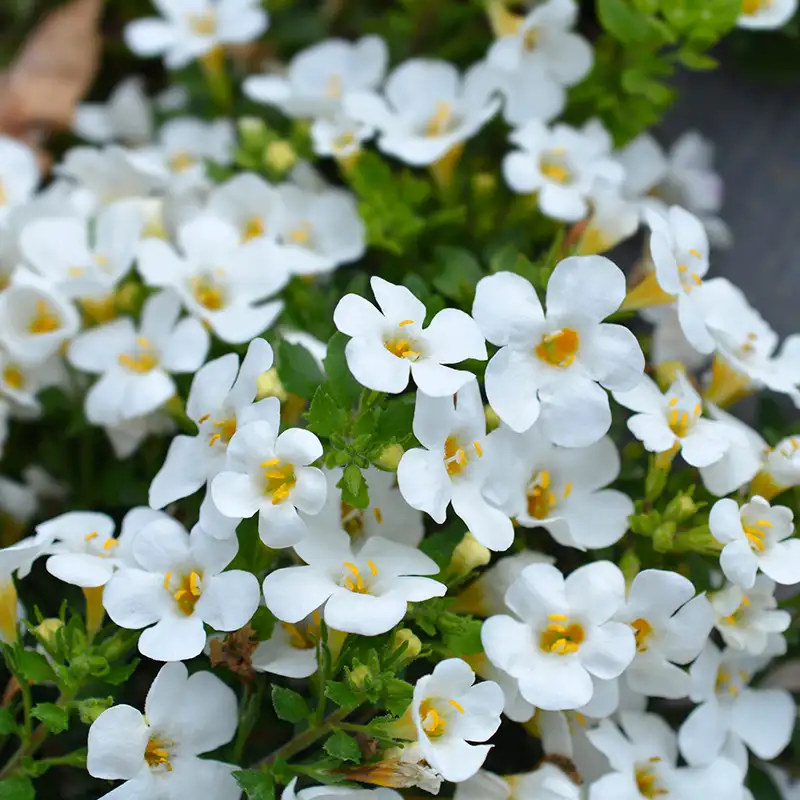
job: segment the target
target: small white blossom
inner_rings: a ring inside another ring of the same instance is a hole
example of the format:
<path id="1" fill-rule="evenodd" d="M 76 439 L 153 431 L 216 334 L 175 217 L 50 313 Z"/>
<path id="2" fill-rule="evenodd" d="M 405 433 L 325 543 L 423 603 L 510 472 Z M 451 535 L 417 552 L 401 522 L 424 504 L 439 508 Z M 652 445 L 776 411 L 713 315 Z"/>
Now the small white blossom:
<path id="1" fill-rule="evenodd" d="M 72 130 L 78 136 L 90 142 L 102 144 L 118 140 L 127 145 L 134 146 L 148 144 L 153 136 L 153 116 L 151 103 L 145 91 L 143 80 L 136 75 L 123 80 L 113 90 L 106 103 L 84 103 L 78 106 L 72 122 Z"/>
<path id="2" fill-rule="evenodd" d="M 369 800 L 402 800 L 402 796 L 392 789 L 380 787 L 372 789 L 353 789 L 342 787 L 325 786 L 321 787 L 310 787 L 296 792 L 297 778 L 293 778 L 281 795 L 281 800 L 333 800 Z"/>
<path id="3" fill-rule="evenodd" d="M 798 7 L 797 0 L 743 0 L 741 13 L 737 21 L 738 27 L 753 30 L 771 30 L 783 27 L 794 15 Z"/>
<path id="4" fill-rule="evenodd" d="M 237 554 L 237 539 L 216 540 L 197 529 L 190 535 L 181 524 L 162 513 L 138 532 L 132 543 L 132 555 L 136 566 L 125 566 L 117 571 L 104 587 L 103 604 L 111 619 L 120 627 L 133 630 L 145 628 L 139 639 L 139 651 L 153 660 L 176 661 L 192 658 L 202 652 L 206 642 L 205 624 L 218 631 L 236 631 L 250 620 L 258 607 L 260 594 L 257 579 L 251 573 L 240 570 L 223 571 Z"/>
<path id="5" fill-rule="evenodd" d="M 154 680 L 147 695 L 144 715 L 129 705 L 116 705 L 103 712 L 92 724 L 88 737 L 87 767 L 89 774 L 96 778 L 126 781 L 119 787 L 101 796 L 105 798 L 158 798 L 162 800 L 183 800 L 186 796 L 212 797 L 216 800 L 238 800 L 242 790 L 231 775 L 235 767 L 218 761 L 198 758 L 199 754 L 215 750 L 231 741 L 235 735 L 238 718 L 237 699 L 234 691 L 210 672 L 198 672 L 189 677 L 186 667 L 178 662 L 163 666 Z"/>
<path id="6" fill-rule="evenodd" d="M 486 500 L 484 492 L 489 466 L 483 457 L 486 443 L 486 421 L 477 381 L 473 379 L 462 387 L 454 398 L 450 397 L 431 398 L 421 392 L 417 393 L 412 431 L 424 447 L 410 449 L 404 453 L 398 466 L 397 476 L 400 492 L 411 507 L 426 512 L 439 524 L 445 521 L 447 508 L 451 503 L 456 514 L 463 520 L 477 540 L 490 549 L 505 550 L 512 544 L 514 534 L 511 522 L 506 514 Z"/>
<path id="7" fill-rule="evenodd" d="M 388 631 L 405 617 L 408 602 L 419 602 L 446 594 L 446 585 L 428 577 L 419 577 L 438 573 L 439 569 L 435 562 L 417 549 L 376 537 L 368 539 L 358 551 L 354 550 L 347 534 L 341 530 L 308 537 L 295 547 L 297 554 L 306 562 L 306 566 L 288 567 L 271 572 L 264 580 L 263 589 L 267 606 L 282 622 L 297 623 L 324 604 L 323 616 L 328 626 L 336 630 L 372 636 Z"/>
<path id="8" fill-rule="evenodd" d="M 581 800 L 582 795 L 581 788 L 572 781 L 560 768 L 552 764 L 544 763 L 534 771 L 502 777 L 486 771 L 482 770 L 466 781 L 455 786 L 454 800 L 511 800 L 515 797 L 519 800 L 571 800 Z"/>
<path id="9" fill-rule="evenodd" d="M 209 335 L 201 323 L 193 318 L 178 319 L 180 312 L 180 298 L 171 292 L 163 291 L 149 298 L 143 308 L 138 329 L 130 318 L 123 318 L 82 332 L 71 342 L 68 352 L 69 361 L 78 369 L 101 376 L 87 394 L 85 407 L 87 419 L 94 424 L 114 425 L 118 422 L 138 417 L 155 410 L 177 393 L 171 374 L 195 372 L 203 363 L 209 347 Z"/>
<path id="10" fill-rule="evenodd" d="M 47 539 L 38 536 L 25 538 L 8 547 L 0 548 L 0 641 L 10 644 L 17 641 L 20 616 L 20 609 L 14 577 L 25 578 L 30 572 L 34 561 L 43 554 L 48 543 Z"/>
<path id="11" fill-rule="evenodd" d="M 254 670 L 294 678 L 305 678 L 315 673 L 318 667 L 316 645 L 321 636 L 320 625 L 321 618 L 318 612 L 314 612 L 309 619 L 295 624 L 283 622 L 276 623 L 270 638 L 259 643 L 252 655 L 251 662 Z"/>
<path id="12" fill-rule="evenodd" d="M 395 393 L 405 391 L 410 373 L 421 392 L 432 397 L 441 397 L 454 394 L 473 378 L 470 372 L 445 366 L 471 358 L 485 361 L 487 353 L 484 339 L 475 321 L 464 312 L 451 308 L 440 311 L 431 321 L 427 328 L 423 328 L 426 312 L 424 305 L 407 287 L 393 284 L 377 276 L 373 276 L 370 283 L 379 308 L 359 295 L 347 294 L 340 300 L 334 312 L 334 323 L 339 330 L 352 337 L 345 350 L 349 369 L 358 382 L 372 390 Z"/>
<path id="13" fill-rule="evenodd" d="M 148 160 L 151 170 L 161 170 L 166 178 L 171 176 L 178 186 L 190 186 L 198 182 L 202 183 L 206 175 L 205 161 L 209 160 L 223 166 L 232 162 L 235 140 L 235 132 L 232 122 L 228 119 L 209 121 L 194 117 L 173 118 L 159 129 L 158 144 L 143 153 L 142 158 Z"/>
<path id="14" fill-rule="evenodd" d="M 588 704 L 594 693 L 593 676 L 606 680 L 618 677 L 632 662 L 636 653 L 635 635 L 630 627 L 614 620 L 624 602 L 624 579 L 618 567 L 606 560 L 583 565 L 565 578 L 556 567 L 546 564 L 534 564 L 525 568 L 506 593 L 506 605 L 519 618 L 503 615 L 490 617 L 483 625 L 482 641 L 489 660 L 517 680 L 522 697 L 536 707 L 548 710 L 576 709 Z"/>
<path id="15" fill-rule="evenodd" d="M 30 147 L 8 136 L 0 135 L 0 222 L 5 222 L 12 210 L 22 206 L 31 199 L 40 181 L 40 171 L 35 154 Z"/>
<path id="16" fill-rule="evenodd" d="M 709 527 L 714 538 L 724 545 L 720 558 L 720 565 L 726 577 L 731 581 L 747 591 L 754 585 L 759 570 L 779 584 L 791 585 L 800 581 L 800 540 L 793 538 L 794 530 L 793 513 L 790 508 L 783 506 L 771 506 L 763 497 L 755 496 L 740 508 L 736 500 L 725 497 L 715 503 L 709 514 Z"/>
<path id="17" fill-rule="evenodd" d="M 645 360 L 635 336 L 627 328 L 602 321 L 619 308 L 625 294 L 624 274 L 609 260 L 600 256 L 567 257 L 556 266 L 547 285 L 546 315 L 531 283 L 514 273 L 499 272 L 479 280 L 472 312 L 486 339 L 501 348 L 490 360 L 486 370 L 486 390 L 489 402 L 500 418 L 518 433 L 527 430 L 539 419 L 541 432 L 550 442 L 569 447 L 583 447 L 598 441 L 609 429 L 612 416 L 605 388 L 618 391 L 632 389 L 642 378 Z"/>
<path id="18" fill-rule="evenodd" d="M 265 237 L 274 241 L 280 232 L 283 205 L 279 190 L 254 173 L 242 172 L 215 187 L 210 191 L 206 210 L 214 216 L 218 217 L 234 227 L 239 234 L 241 242 L 245 243 Z"/>
<path id="19" fill-rule="evenodd" d="M 460 782 L 472 777 L 482 765 L 491 749 L 489 745 L 475 745 L 468 742 L 484 742 L 491 738 L 499 727 L 503 701 L 502 691 L 496 683 L 490 681 L 474 684 L 475 676 L 472 670 L 462 659 L 447 659 L 437 664 L 432 673 L 419 679 L 414 688 L 411 711 L 420 746 L 427 762 L 443 776 L 445 780 Z"/>
<path id="20" fill-rule="evenodd" d="M 258 38 L 267 28 L 269 18 L 267 12 L 262 9 L 260 0 L 160 0 L 155 4 L 162 16 L 145 18 L 133 21 L 126 26 L 124 33 L 126 45 L 139 57 L 163 56 L 168 69 L 177 69 L 185 66 L 193 60 L 208 55 L 221 45 L 245 44 Z"/>

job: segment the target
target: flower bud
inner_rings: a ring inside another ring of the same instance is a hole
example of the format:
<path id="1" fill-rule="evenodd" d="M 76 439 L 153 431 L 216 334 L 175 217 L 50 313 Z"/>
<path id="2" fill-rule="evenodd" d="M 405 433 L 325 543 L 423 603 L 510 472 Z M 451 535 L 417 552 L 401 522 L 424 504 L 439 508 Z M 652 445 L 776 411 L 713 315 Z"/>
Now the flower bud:
<path id="1" fill-rule="evenodd" d="M 467 532 L 455 549 L 447 571 L 451 577 L 464 577 L 474 570 L 489 563 L 491 556 L 491 551 L 486 547 L 477 541 L 471 533 Z"/>
<path id="2" fill-rule="evenodd" d="M 297 161 L 297 154 L 290 142 L 283 140 L 278 140 L 270 143 L 266 148 L 264 152 L 264 162 L 266 166 L 278 172 L 283 173 L 288 172 L 294 165 Z"/>
<path id="3" fill-rule="evenodd" d="M 410 662 L 418 657 L 422 648 L 422 643 L 418 636 L 408 628 L 403 628 L 395 632 L 393 643 L 395 651 L 404 644 L 407 646 L 402 655 L 403 661 Z"/>
<path id="4" fill-rule="evenodd" d="M 666 521 L 659 525 L 653 533 L 653 547 L 657 552 L 664 553 L 671 551 L 673 549 L 673 545 L 676 527 L 675 523 L 671 521 Z"/>
<path id="5" fill-rule="evenodd" d="M 277 397 L 281 402 L 285 401 L 288 395 L 278 376 L 277 369 L 273 367 L 257 377 L 257 401 L 267 397 Z"/>
<path id="6" fill-rule="evenodd" d="M 34 628 L 34 632 L 41 638 L 48 647 L 55 646 L 55 639 L 57 631 L 65 624 L 59 618 L 47 618 Z"/>
<path id="7" fill-rule="evenodd" d="M 400 461 L 404 453 L 403 447 L 398 444 L 393 444 L 386 447 L 381 453 L 375 463 L 382 469 L 389 471 L 396 471 Z"/>
<path id="8" fill-rule="evenodd" d="M 245 148 L 252 151 L 258 152 L 262 151 L 266 143 L 268 133 L 266 124 L 260 119 L 256 117 L 243 117 L 238 120 L 238 128 L 242 143 Z"/>
<path id="9" fill-rule="evenodd" d="M 667 506 L 664 514 L 664 518 L 678 522 L 686 521 L 696 514 L 700 506 L 694 502 L 693 498 L 687 494 L 680 494 L 671 500 Z"/>
<path id="10" fill-rule="evenodd" d="M 353 689 L 360 692 L 370 688 L 373 682 L 370 668 L 362 664 L 347 672 L 347 678 L 348 682 Z"/>

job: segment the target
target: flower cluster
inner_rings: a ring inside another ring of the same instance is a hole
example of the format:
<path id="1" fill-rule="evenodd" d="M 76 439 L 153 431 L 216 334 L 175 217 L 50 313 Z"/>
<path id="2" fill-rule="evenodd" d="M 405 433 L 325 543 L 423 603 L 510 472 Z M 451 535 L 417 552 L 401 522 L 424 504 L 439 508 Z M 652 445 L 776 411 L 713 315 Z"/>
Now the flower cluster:
<path id="1" fill-rule="evenodd" d="M 689 131 L 666 152 L 644 129 L 626 138 L 607 121 L 602 104 L 573 113 L 570 99 L 608 66 L 584 33 L 576 0 L 543 0 L 520 16 L 499 0 L 452 12 L 454 25 L 486 24 L 476 61 L 474 34 L 454 62 L 422 53 L 390 64 L 401 48 L 377 34 L 317 41 L 279 64 L 256 43 L 296 24 L 284 2 L 270 17 L 256 0 L 155 0 L 158 16 L 129 21 L 123 38 L 132 52 L 207 83 L 151 99 L 137 77 L 122 81 L 107 102 L 80 106 L 72 131 L 85 142 L 64 152 L 46 185 L 32 150 L 0 137 L 0 450 L 25 482 L 0 476 L 0 639 L 11 679 L 0 721 L 21 743 L 0 774 L 25 789 L 52 767 L 84 765 L 92 778 L 124 782 L 102 797 L 209 798 L 401 800 L 405 788 L 433 793 L 453 782 L 456 800 L 750 800 L 750 767 L 780 757 L 796 731 L 797 705 L 771 667 L 797 644 L 794 600 L 782 588 L 800 583 L 800 543 L 795 536 L 800 440 L 781 420 L 753 428 L 726 409 L 745 396 L 772 391 L 800 409 L 800 333 L 780 339 L 736 285 L 712 271 L 713 247 L 732 246 L 709 141 Z M 89 726 L 87 752 L 33 759 L 45 737 L 68 729 L 71 714 Z M 780 28 L 795 11 L 796 2 L 745 2 L 737 22 L 741 28 Z M 607 252 L 638 234 L 642 252 L 627 276 Z M 142 704 L 132 683 L 139 653 L 152 680 Z M 332 2 L 321 15 L 346 13 Z"/>

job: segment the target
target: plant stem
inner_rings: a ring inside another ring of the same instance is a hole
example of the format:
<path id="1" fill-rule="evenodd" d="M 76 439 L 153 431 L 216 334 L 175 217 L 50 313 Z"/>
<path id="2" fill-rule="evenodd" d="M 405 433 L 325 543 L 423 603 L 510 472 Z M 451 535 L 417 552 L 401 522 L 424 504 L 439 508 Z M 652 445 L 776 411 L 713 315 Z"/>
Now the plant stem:
<path id="1" fill-rule="evenodd" d="M 251 769 L 264 768 L 279 759 L 287 759 L 303 751 L 331 731 L 345 719 L 351 710 L 341 708 L 328 716 L 320 725 L 309 728 L 294 737 L 281 747 L 269 755 L 254 764 Z"/>
<path id="2" fill-rule="evenodd" d="M 0 771 L 0 780 L 7 778 L 13 774 L 24 758 L 35 754 L 48 737 L 49 732 L 44 724 L 40 724 L 33 733 L 27 743 L 23 743 Z"/>

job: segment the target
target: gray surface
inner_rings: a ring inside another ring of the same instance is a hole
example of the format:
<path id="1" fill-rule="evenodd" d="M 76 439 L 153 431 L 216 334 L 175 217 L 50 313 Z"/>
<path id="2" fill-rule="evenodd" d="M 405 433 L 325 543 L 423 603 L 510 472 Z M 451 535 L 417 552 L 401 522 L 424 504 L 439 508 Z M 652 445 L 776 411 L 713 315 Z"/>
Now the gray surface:
<path id="1" fill-rule="evenodd" d="M 716 144 L 716 168 L 724 179 L 726 192 L 722 216 L 732 230 L 734 243 L 730 250 L 718 250 L 713 253 L 710 275 L 724 275 L 743 289 L 751 302 L 781 335 L 800 331 L 800 138 L 800 84 L 776 86 L 724 68 L 708 73 L 697 73 L 681 76 L 679 83 L 681 98 L 657 133 L 662 143 L 669 144 L 688 128 L 695 128 Z"/>

